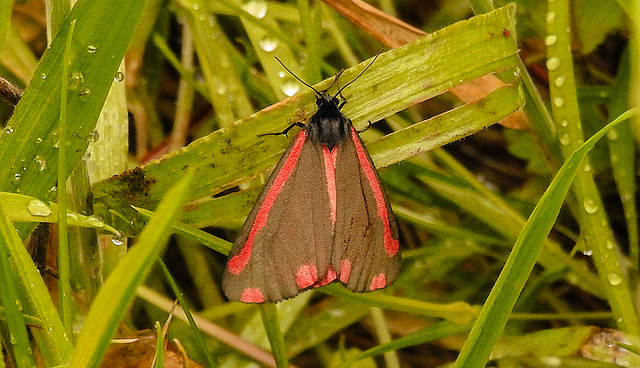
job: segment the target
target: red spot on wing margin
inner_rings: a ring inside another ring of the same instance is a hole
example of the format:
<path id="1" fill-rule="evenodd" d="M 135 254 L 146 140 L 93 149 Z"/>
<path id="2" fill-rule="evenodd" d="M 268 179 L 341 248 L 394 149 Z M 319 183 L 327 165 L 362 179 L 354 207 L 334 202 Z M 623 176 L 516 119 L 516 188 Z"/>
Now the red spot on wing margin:
<path id="1" fill-rule="evenodd" d="M 387 283 L 386 281 L 386 277 L 384 274 L 380 274 L 376 276 L 372 279 L 369 290 L 370 289 L 371 291 L 379 289 L 386 287 Z"/>
<path id="2" fill-rule="evenodd" d="M 328 268 L 326 273 L 323 279 L 318 282 L 314 287 L 319 287 L 324 286 L 334 281 L 337 277 L 336 271 L 335 271 L 331 265 Z"/>
<path id="3" fill-rule="evenodd" d="M 262 303 L 264 302 L 264 298 L 262 293 L 259 289 L 255 288 L 248 288 L 243 291 L 243 292 L 241 296 L 240 301 L 247 303 Z"/>
<path id="4" fill-rule="evenodd" d="M 399 241 L 393 238 L 390 227 L 389 217 L 387 211 L 386 202 L 384 196 L 373 167 L 368 158 L 365 150 L 356 132 L 355 128 L 351 127 L 352 139 L 354 143 L 360 164 L 366 176 L 374 194 L 376 202 L 378 215 L 384 223 L 384 245 L 386 253 L 391 257 L 395 255 L 399 248 Z"/>
<path id="5" fill-rule="evenodd" d="M 311 263 L 305 264 L 299 267 L 296 272 L 296 280 L 297 286 L 301 289 L 307 288 L 315 283 L 318 279 L 317 273 L 317 269 L 315 265 Z"/>
<path id="6" fill-rule="evenodd" d="M 228 263 L 228 270 L 232 273 L 237 275 L 242 271 L 248 262 L 251 255 L 253 242 L 257 234 L 266 224 L 269 213 L 274 204 L 277 197 L 283 188 L 296 165 L 298 159 L 306 138 L 306 131 L 302 130 L 298 134 L 291 150 L 286 160 L 264 199 L 257 214 L 247 239 L 240 252 L 231 258 Z"/>

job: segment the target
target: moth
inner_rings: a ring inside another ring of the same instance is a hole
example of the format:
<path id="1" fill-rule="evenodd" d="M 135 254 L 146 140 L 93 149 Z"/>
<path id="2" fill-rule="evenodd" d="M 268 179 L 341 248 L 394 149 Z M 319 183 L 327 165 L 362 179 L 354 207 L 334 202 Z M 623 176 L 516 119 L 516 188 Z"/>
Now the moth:
<path id="1" fill-rule="evenodd" d="M 276 302 L 293 297 L 305 290 L 338 281 L 354 292 L 371 291 L 386 287 L 397 278 L 400 268 L 399 238 L 396 221 L 378 174 L 364 145 L 352 123 L 341 111 L 346 102 L 341 92 L 359 77 L 372 65 L 373 60 L 359 75 L 332 95 L 327 90 L 319 91 L 296 76 L 285 67 L 295 78 L 315 92 L 317 109 L 306 124 L 294 123 L 283 132 L 269 135 L 285 134 L 296 125 L 302 127 L 274 169 L 264 189 L 249 215 L 232 248 L 222 279 L 223 291 L 230 300 L 248 303 Z M 337 73 L 332 84 L 336 83 L 341 73 Z"/>

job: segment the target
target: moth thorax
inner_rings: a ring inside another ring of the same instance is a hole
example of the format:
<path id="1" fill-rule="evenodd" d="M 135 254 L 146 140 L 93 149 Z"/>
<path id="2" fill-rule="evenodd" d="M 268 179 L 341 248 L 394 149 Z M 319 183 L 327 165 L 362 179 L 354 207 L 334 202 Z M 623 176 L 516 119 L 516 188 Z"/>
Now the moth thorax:
<path id="1" fill-rule="evenodd" d="M 348 119 L 341 113 L 338 99 L 327 96 L 317 99 L 318 110 L 311 118 L 307 127 L 309 136 L 311 140 L 321 143 L 331 149 L 336 146 L 348 136 L 349 126 Z"/>

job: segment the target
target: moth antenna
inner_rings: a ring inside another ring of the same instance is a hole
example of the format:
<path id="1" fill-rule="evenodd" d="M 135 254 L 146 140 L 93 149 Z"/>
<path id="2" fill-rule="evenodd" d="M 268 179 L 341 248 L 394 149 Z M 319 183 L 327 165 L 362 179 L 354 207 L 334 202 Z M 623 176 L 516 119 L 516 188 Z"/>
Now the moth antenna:
<path id="1" fill-rule="evenodd" d="M 379 55 L 380 55 L 382 51 L 380 51 L 373 59 L 366 68 L 361 71 L 356 77 L 346 84 L 339 89 L 335 96 L 341 95 L 342 90 L 343 90 L 352 83 L 356 80 L 368 70 L 376 60 Z"/>
<path id="2" fill-rule="evenodd" d="M 303 84 L 313 90 L 318 97 L 322 97 L 323 95 L 313 87 L 307 83 L 305 82 L 293 73 L 279 58 L 275 57 L 276 60 L 282 65 L 284 69 L 296 79 Z"/>

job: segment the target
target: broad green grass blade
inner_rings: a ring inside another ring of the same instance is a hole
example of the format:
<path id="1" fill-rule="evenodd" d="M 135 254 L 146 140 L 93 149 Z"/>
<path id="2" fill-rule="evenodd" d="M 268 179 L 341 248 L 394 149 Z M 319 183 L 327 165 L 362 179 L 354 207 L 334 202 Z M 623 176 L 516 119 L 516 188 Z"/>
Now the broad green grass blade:
<path id="1" fill-rule="evenodd" d="M 502 31 L 513 27 L 515 7 L 509 6 L 491 13 L 457 23 L 407 45 L 381 54 L 370 69 L 344 91 L 347 102 L 342 112 L 358 127 L 365 127 L 368 121 L 377 121 L 417 103 L 438 95 L 452 87 L 486 74 L 514 68 L 517 63 L 517 46 L 513 37 L 504 37 Z M 194 208 L 211 195 L 251 179 L 273 166 L 290 141 L 284 137 L 260 137 L 261 134 L 281 131 L 292 123 L 305 121 L 316 111 L 313 91 L 304 91 L 194 142 L 184 149 L 169 154 L 157 161 L 123 175 L 97 183 L 94 192 L 96 201 L 105 203 L 111 208 L 127 208 L 131 204 L 145 208 L 151 208 L 162 196 L 171 181 L 190 165 L 197 165 L 199 180 L 188 198 L 198 201 Z M 494 108 L 477 120 L 458 116 L 460 125 L 454 130 L 455 135 L 450 135 L 450 128 L 442 119 L 435 134 L 428 124 L 397 133 L 387 145 L 382 145 L 378 148 L 386 151 L 384 161 L 376 157 L 378 151 L 372 147 L 371 153 L 376 163 L 384 165 L 409 157 L 416 153 L 415 144 L 423 150 L 429 143 L 425 137 L 436 139 L 441 135 L 456 139 L 488 126 L 514 111 L 523 101 L 518 87 L 507 86 L 486 99 L 479 100 L 476 108 L 496 98 Z M 369 60 L 345 71 L 341 78 L 351 80 L 369 64 Z M 314 86 L 319 90 L 327 88 L 333 77 Z M 237 218 L 242 217 L 248 210 L 236 208 Z M 468 110 L 455 110 L 462 114 Z M 401 153 L 391 154 L 396 149 Z"/>
<path id="2" fill-rule="evenodd" d="M 71 20 L 75 19 L 76 23 L 71 53 L 70 75 L 68 97 L 68 128 L 69 155 L 66 167 L 70 171 L 81 158 L 86 150 L 90 133 L 94 130 L 96 121 L 140 15 L 144 1 L 140 0 L 79 0 L 73 8 L 68 18 L 39 63 L 35 75 L 7 125 L 12 129 L 0 134 L 0 184 L 0 190 L 24 193 L 45 200 L 50 189 L 56 185 L 58 125 L 61 90 L 60 81 L 64 56 L 64 46 Z"/>
<path id="3" fill-rule="evenodd" d="M 610 129 L 635 114 L 635 109 L 621 115 L 582 144 L 567 160 L 560 169 L 538 203 L 518 238 L 508 259 L 464 345 L 454 367 L 461 368 L 484 367 L 497 341 L 534 265 L 563 204 L 564 200 L 582 160 L 595 145 Z"/>
<path id="4" fill-rule="evenodd" d="M 109 343 L 127 306 L 131 300 L 139 284 L 143 282 L 154 261 L 162 253 L 168 237 L 171 232 L 173 222 L 179 213 L 194 176 L 194 171 L 188 171 L 186 175 L 166 194 L 166 198 L 160 203 L 154 216 L 141 233 L 136 244 L 119 264 L 109 277 L 92 304 L 80 334 L 71 362 L 70 367 L 75 368 L 93 367 L 97 366 Z"/>

